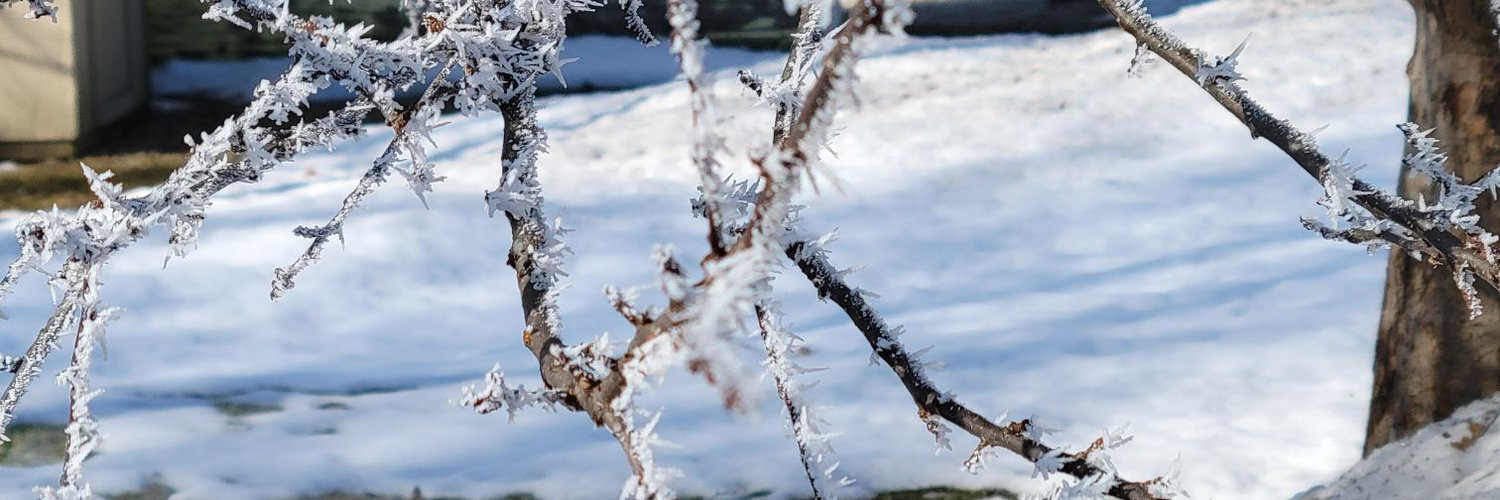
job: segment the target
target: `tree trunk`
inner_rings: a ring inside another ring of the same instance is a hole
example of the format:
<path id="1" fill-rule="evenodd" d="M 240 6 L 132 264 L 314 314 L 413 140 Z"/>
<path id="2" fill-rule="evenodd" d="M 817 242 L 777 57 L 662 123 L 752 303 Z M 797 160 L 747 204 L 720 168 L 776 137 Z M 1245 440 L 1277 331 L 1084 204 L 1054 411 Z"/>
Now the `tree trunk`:
<path id="1" fill-rule="evenodd" d="M 1482 291 L 1485 314 L 1468 321 L 1463 298 L 1454 283 L 1452 274 L 1395 251 L 1391 253 L 1374 365 L 1374 383 L 1364 454 L 1411 434 L 1426 425 L 1450 416 L 1456 408 L 1500 391 L 1500 301 Z M 1446 167 L 1471 182 L 1500 163 L 1500 42 L 1493 33 L 1496 24 L 1485 0 L 1411 0 L 1416 14 L 1416 47 L 1408 68 L 1411 89 L 1409 119 L 1423 129 L 1435 128 L 1434 136 L 1450 157 Z M 1475 204 L 1486 229 L 1500 234 L 1500 203 L 1486 194 Z M 1427 179 L 1415 179 L 1402 172 L 1400 194 L 1410 199 L 1436 199 Z"/>

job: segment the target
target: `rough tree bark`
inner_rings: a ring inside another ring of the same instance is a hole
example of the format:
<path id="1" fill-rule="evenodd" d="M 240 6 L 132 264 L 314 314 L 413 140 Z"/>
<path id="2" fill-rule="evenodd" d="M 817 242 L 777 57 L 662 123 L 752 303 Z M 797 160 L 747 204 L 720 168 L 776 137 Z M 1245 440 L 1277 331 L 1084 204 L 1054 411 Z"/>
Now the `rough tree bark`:
<path id="1" fill-rule="evenodd" d="M 1470 321 L 1452 272 L 1393 251 L 1390 258 L 1374 366 L 1374 384 L 1364 452 L 1368 454 L 1383 445 L 1409 435 L 1428 424 L 1448 417 L 1457 407 L 1500 391 L 1500 303 L 1493 295 L 1481 294 L 1486 314 Z M 1411 0 L 1416 16 L 1416 47 L 1408 69 L 1411 90 L 1409 120 L 1424 129 L 1431 128 L 1450 158 L 1446 167 L 1468 182 L 1478 178 L 1500 163 L 1500 46 L 1494 33 L 1495 19 L 1486 0 Z M 1403 167 L 1399 190 L 1404 198 L 1435 200 L 1433 188 L 1423 179 L 1410 178 Z M 1493 233 L 1500 229 L 1500 202 L 1484 195 L 1475 204 L 1483 226 Z"/>

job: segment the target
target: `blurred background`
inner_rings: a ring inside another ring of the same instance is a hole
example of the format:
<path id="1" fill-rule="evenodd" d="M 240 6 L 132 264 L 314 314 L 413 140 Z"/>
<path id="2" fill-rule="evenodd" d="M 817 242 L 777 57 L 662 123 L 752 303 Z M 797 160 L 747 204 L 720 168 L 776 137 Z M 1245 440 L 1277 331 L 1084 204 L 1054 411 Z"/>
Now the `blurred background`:
<path id="1" fill-rule="evenodd" d="M 30 210 L 75 205 L 91 199 L 76 164 L 82 161 L 100 170 L 111 169 L 128 188 L 159 182 L 181 162 L 186 151 L 182 136 L 210 130 L 242 108 L 259 80 L 273 78 L 286 66 L 285 47 L 279 37 L 200 19 L 206 7 L 198 0 L 59 0 L 59 23 L 24 21 L 18 8 L 0 13 L 0 112 L 0 209 Z M 611 0 L 594 12 L 573 16 L 568 54 L 581 60 L 567 67 L 568 86 L 553 81 L 543 87 L 543 93 L 585 92 L 635 87 L 672 80 L 677 69 L 665 47 L 643 48 L 627 32 L 622 10 Z M 1109 26 L 1109 19 L 1093 0 L 914 0 L 919 19 L 908 31 L 914 36 L 964 36 L 1011 32 L 1067 34 Z M 715 47 L 709 62 L 711 70 L 744 67 L 786 47 L 796 19 L 783 11 L 784 0 L 701 0 L 704 31 Z M 373 27 L 368 36 L 386 41 L 397 37 L 407 23 L 398 0 L 291 0 L 291 8 L 300 14 L 329 16 L 348 24 L 362 23 Z M 655 33 L 666 34 L 664 0 L 646 0 L 642 14 Z M 1154 12 L 1166 13 L 1194 0 L 1148 1 Z M 343 96 L 333 90 L 318 96 L 331 104 Z"/>

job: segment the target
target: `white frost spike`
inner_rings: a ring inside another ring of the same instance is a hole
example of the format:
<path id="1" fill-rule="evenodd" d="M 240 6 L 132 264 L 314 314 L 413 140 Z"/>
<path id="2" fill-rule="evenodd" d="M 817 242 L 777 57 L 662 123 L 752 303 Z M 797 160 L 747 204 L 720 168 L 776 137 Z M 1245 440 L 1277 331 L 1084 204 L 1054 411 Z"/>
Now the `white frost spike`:
<path id="1" fill-rule="evenodd" d="M 517 413 L 522 409 L 533 406 L 539 406 L 549 412 L 554 412 L 557 406 L 563 399 L 563 395 L 554 391 L 546 390 L 527 390 L 523 384 L 512 389 L 507 383 L 500 367 L 497 363 L 486 375 L 486 382 L 483 391 L 476 391 L 474 385 L 464 386 L 462 399 L 456 402 L 458 405 L 474 409 L 477 413 L 486 414 L 502 409 L 507 410 L 509 421 L 514 422 Z"/>
<path id="2" fill-rule="evenodd" d="M 952 445 L 949 436 L 952 430 L 937 416 L 924 413 L 921 417 L 927 429 L 934 437 L 936 444 L 935 455 L 940 455 L 943 450 L 952 450 Z"/>
<path id="3" fill-rule="evenodd" d="M 425 208 L 430 208 L 425 195 L 433 192 L 433 184 L 445 180 L 447 177 L 435 174 L 435 165 L 430 163 L 418 163 L 411 165 L 410 170 L 394 169 L 403 176 L 407 182 L 409 188 L 418 198 Z"/>
<path id="4" fill-rule="evenodd" d="M 628 444 L 627 452 L 641 467 L 645 471 L 643 475 L 632 474 L 622 489 L 619 499 L 654 500 L 672 500 L 677 496 L 667 485 L 669 481 L 682 475 L 675 469 L 656 467 L 653 446 L 662 444 L 655 432 L 655 428 L 663 413 L 659 410 L 648 418 L 644 425 L 635 426 L 631 417 L 624 417 L 627 427 L 625 431 Z"/>
<path id="5" fill-rule="evenodd" d="M 963 466 L 966 472 L 977 475 L 985 468 L 985 463 L 988 458 L 995 457 L 996 453 L 991 446 L 981 442 L 971 453 L 967 459 L 963 462 Z"/>
<path id="6" fill-rule="evenodd" d="M 114 175 L 112 171 L 107 171 L 101 174 L 96 172 L 85 164 L 79 164 L 87 180 L 91 192 L 106 206 L 118 206 L 124 189 L 121 185 L 108 182 Z"/>
<path id="7" fill-rule="evenodd" d="M 790 359 L 790 353 L 802 344 L 801 338 L 787 332 L 781 321 L 780 304 L 773 299 L 763 298 L 757 308 L 760 331 L 767 355 L 765 366 L 774 379 L 777 392 L 784 405 L 801 460 L 816 498 L 838 498 L 832 491 L 854 481 L 850 478 L 835 474 L 839 465 L 830 440 L 839 434 L 822 431 L 827 423 L 817 416 L 806 400 L 804 391 L 814 384 L 800 384 L 795 381 L 795 375 L 811 371 L 799 366 Z M 823 465 L 832 462 L 831 466 Z"/>
<path id="8" fill-rule="evenodd" d="M 1036 441 L 1042 441 L 1044 437 L 1057 431 L 1057 429 L 1045 427 L 1040 425 L 1036 417 L 1034 416 L 1025 420 L 1026 425 L 1023 431 L 1026 437 Z"/>
<path id="9" fill-rule="evenodd" d="M 1061 449 L 1053 449 L 1041 455 L 1035 462 L 1032 477 L 1034 478 L 1039 476 L 1043 479 L 1048 479 L 1051 475 L 1060 471 L 1064 461 L 1064 451 Z"/>
<path id="10" fill-rule="evenodd" d="M 1454 274 L 1455 283 L 1465 300 L 1468 313 L 1468 319 L 1472 320 L 1478 318 L 1483 312 L 1483 305 L 1480 299 L 1480 293 L 1475 287 L 1475 276 L 1466 263 L 1460 262 L 1455 265 Z"/>
<path id="11" fill-rule="evenodd" d="M 1181 488 L 1181 457 L 1177 456 L 1168 472 L 1152 483 L 1148 487 L 1151 494 L 1161 498 L 1190 498 L 1188 492 Z"/>
<path id="12" fill-rule="evenodd" d="M 1356 189 L 1355 184 L 1355 174 L 1359 168 L 1352 166 L 1341 157 L 1329 163 L 1321 182 L 1325 191 L 1325 196 L 1317 202 L 1326 208 L 1333 228 L 1338 229 L 1338 220 L 1350 220 L 1357 221 L 1361 219 L 1354 216 L 1358 206 L 1352 199 L 1370 193 Z"/>
<path id="13" fill-rule="evenodd" d="M 1134 437 L 1124 433 L 1130 425 L 1127 423 L 1117 428 L 1112 431 L 1107 429 L 1104 431 L 1103 438 L 1105 449 L 1116 449 L 1122 447 L 1132 441 Z"/>
<path id="14" fill-rule="evenodd" d="M 146 236 L 157 225 L 166 226 L 172 256 L 184 256 L 194 248 L 213 197 L 225 188 L 261 179 L 264 174 L 310 150 L 332 147 L 363 133 L 363 119 L 375 108 L 392 118 L 405 116 L 393 96 L 423 85 L 427 89 L 410 121 L 388 123 L 397 133 L 389 150 L 407 152 L 412 167 L 403 172 L 420 197 L 436 181 L 421 145 L 429 142 L 430 118 L 451 100 L 465 114 L 492 109 L 534 87 L 536 79 L 561 65 L 564 15 L 591 7 L 591 0 L 560 0 L 501 2 L 428 1 L 426 9 L 441 26 L 388 42 L 367 38 L 370 26 L 339 24 L 325 17 L 299 17 L 281 0 L 216 0 L 208 3 L 204 17 L 260 32 L 272 32 L 287 42 L 290 59 L 298 61 L 274 80 L 261 83 L 245 110 L 211 131 L 183 139 L 192 149 L 184 164 L 146 194 L 128 198 L 107 173 L 84 172 L 99 201 L 66 213 L 58 210 L 33 214 L 16 225 L 19 253 L 0 280 L 0 297 L 8 294 L 20 277 L 60 255 L 67 263 L 54 282 L 61 290 L 53 313 L 19 363 L 5 358 L 4 368 L 17 374 L 0 396 L 0 437 L 14 418 L 14 409 L 63 335 L 78 330 L 74 364 L 62 373 L 73 397 L 68 452 L 61 487 L 40 492 L 55 499 L 89 495 L 81 476 L 81 464 L 96 440 L 87 406 L 96 393 L 87 386 L 88 363 L 94 343 L 103 343 L 103 324 L 113 311 L 100 306 L 97 273 L 112 255 Z M 547 226 L 540 213 L 527 210 L 528 222 L 542 228 L 540 269 L 532 278 L 551 282 L 561 275 L 556 261 L 566 249 L 556 238 L 565 230 Z M 311 95 L 336 85 L 355 97 L 324 117 L 312 118 L 306 104 Z M 513 191 L 538 208 L 542 202 L 532 174 L 519 180 Z M 543 141 L 538 129 L 526 144 L 520 169 L 535 174 L 531 164 Z M 341 234 L 338 223 L 297 232 L 326 239 Z M 425 79 L 441 67 L 463 67 L 458 79 Z M 50 0 L 27 0 L 34 17 L 53 13 Z M 396 158 L 392 153 L 370 180 L 383 179 Z M 0 0 L 0 5 L 14 5 L 16 0 Z"/>
<path id="15" fill-rule="evenodd" d="M 1145 67 L 1154 62 L 1154 54 L 1147 45 L 1142 43 L 1136 46 L 1135 53 L 1130 62 L 1130 65 L 1127 71 L 1127 75 L 1132 78 L 1139 78 L 1143 76 Z"/>
<path id="16" fill-rule="evenodd" d="M 1121 448 L 1133 440 L 1133 437 L 1125 434 L 1127 424 L 1113 430 L 1105 429 L 1103 435 L 1091 445 L 1084 454 L 1087 459 L 1087 462 L 1113 475 L 1117 470 L 1110 456 L 1110 451 Z"/>
<path id="17" fill-rule="evenodd" d="M 1237 69 L 1238 58 L 1249 41 L 1249 35 L 1226 57 L 1219 58 L 1211 64 L 1206 62 L 1206 57 L 1200 56 L 1200 60 L 1204 61 L 1197 70 L 1196 80 L 1201 85 L 1207 85 L 1215 83 L 1233 83 L 1244 79 Z"/>
<path id="18" fill-rule="evenodd" d="M 1117 4 L 1127 13 L 1138 16 L 1144 16 L 1148 14 L 1143 0 L 1118 0 Z"/>
<path id="19" fill-rule="evenodd" d="M 1114 483 L 1110 478 L 1103 475 L 1096 475 L 1074 480 L 1064 477 L 1061 482 L 1048 497 L 1053 500 L 1103 500 L 1111 498 L 1108 493 Z"/>
<path id="20" fill-rule="evenodd" d="M 639 11 L 642 6 L 642 0 L 619 0 L 619 4 L 625 13 L 627 24 L 641 42 L 647 46 L 654 46 L 659 43 L 651 32 L 644 19 L 640 16 Z"/>

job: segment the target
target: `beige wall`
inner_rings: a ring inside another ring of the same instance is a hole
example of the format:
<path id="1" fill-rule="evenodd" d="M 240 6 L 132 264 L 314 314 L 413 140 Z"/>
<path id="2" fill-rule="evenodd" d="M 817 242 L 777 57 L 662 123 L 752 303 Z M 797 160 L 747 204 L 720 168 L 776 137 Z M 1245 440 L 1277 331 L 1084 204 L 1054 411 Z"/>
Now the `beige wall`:
<path id="1" fill-rule="evenodd" d="M 75 139 L 79 134 L 78 87 L 75 83 L 76 60 L 73 41 L 76 15 L 72 0 L 58 1 L 60 9 L 57 24 L 46 19 L 30 20 L 22 19 L 23 8 L 0 9 L 0 142 L 63 141 Z"/>
<path id="2" fill-rule="evenodd" d="M 23 9 L 0 9 L 0 143 L 73 141 L 86 135 L 91 129 L 108 124 L 144 103 L 148 91 L 143 45 L 143 2 L 139 0 L 58 0 L 58 22 L 22 19 Z"/>

